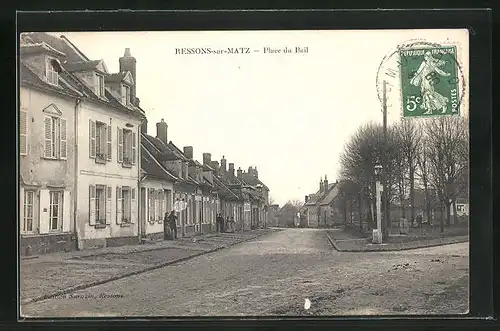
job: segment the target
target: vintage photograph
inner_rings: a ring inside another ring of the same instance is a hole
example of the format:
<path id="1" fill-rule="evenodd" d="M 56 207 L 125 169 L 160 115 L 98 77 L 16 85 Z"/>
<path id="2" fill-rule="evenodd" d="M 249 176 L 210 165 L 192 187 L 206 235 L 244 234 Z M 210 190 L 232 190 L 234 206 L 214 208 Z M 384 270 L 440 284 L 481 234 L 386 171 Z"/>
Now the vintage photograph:
<path id="1" fill-rule="evenodd" d="M 18 87 L 19 93 L 19 289 L 21 318 L 81 317 L 273 316 L 406 315 L 466 314 L 469 309 L 469 35 L 466 29 L 379 30 L 80 32 L 26 32 L 19 35 Z"/>

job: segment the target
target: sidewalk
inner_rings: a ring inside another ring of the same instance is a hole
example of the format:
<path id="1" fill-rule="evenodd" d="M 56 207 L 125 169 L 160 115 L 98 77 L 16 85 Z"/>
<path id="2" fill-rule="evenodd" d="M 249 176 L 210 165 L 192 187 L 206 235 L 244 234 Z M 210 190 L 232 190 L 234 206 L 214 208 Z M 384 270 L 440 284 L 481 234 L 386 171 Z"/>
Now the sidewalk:
<path id="1" fill-rule="evenodd" d="M 327 230 L 326 235 L 331 244 L 337 251 L 352 252 L 388 251 L 396 251 L 413 249 L 459 243 L 465 242 L 469 241 L 469 236 L 461 234 L 457 235 L 447 236 L 432 235 L 419 237 L 410 235 L 406 236 L 402 235 L 390 235 L 388 242 L 381 244 L 372 244 L 372 239 L 364 234 L 348 229 L 338 228 L 337 229 Z"/>
<path id="2" fill-rule="evenodd" d="M 67 252 L 43 255 L 36 258 L 21 259 L 20 270 L 21 303 L 25 304 L 43 300 L 53 296 L 64 294 L 158 268 L 227 247 L 265 235 L 280 230 L 272 229 L 258 229 L 237 233 L 212 233 L 189 238 L 137 245 L 132 245 L 71 252 Z"/>

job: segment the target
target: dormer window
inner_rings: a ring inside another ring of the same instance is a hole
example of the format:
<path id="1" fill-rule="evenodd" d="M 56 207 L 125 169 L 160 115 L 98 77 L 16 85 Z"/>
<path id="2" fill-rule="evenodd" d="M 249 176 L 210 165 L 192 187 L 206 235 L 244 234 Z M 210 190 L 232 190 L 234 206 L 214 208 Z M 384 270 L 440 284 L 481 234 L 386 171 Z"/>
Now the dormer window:
<path id="1" fill-rule="evenodd" d="M 122 104 L 126 106 L 130 104 L 131 103 L 130 96 L 130 87 L 127 85 L 122 85 L 122 93 L 121 98 L 122 96 Z"/>
<path id="2" fill-rule="evenodd" d="M 54 65 L 55 64 L 53 63 L 58 61 L 52 58 L 47 58 L 46 65 L 46 78 L 47 82 L 53 85 L 58 85 L 58 82 L 59 76 Z"/>
<path id="3" fill-rule="evenodd" d="M 105 89 L 104 76 L 99 74 L 96 74 L 97 78 L 97 94 L 102 97 L 106 96 L 105 95 Z"/>

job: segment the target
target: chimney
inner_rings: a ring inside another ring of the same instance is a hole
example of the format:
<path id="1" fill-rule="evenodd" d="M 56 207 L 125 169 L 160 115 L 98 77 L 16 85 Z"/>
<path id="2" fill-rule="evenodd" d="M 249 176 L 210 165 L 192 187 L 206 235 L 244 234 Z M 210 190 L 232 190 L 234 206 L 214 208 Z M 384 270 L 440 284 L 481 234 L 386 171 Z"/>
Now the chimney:
<path id="1" fill-rule="evenodd" d="M 138 105 L 136 103 L 136 87 L 137 83 L 136 70 L 136 60 L 135 58 L 131 56 L 130 48 L 125 48 L 124 56 L 119 58 L 119 68 L 120 72 L 123 72 L 130 71 L 134 81 L 134 85 L 131 88 L 131 100 L 134 105 Z"/>
<path id="2" fill-rule="evenodd" d="M 318 191 L 323 192 L 323 180 L 324 179 L 320 178 L 320 190 Z"/>
<path id="3" fill-rule="evenodd" d="M 248 169 L 248 174 L 253 176 L 253 167 L 250 166 Z"/>
<path id="4" fill-rule="evenodd" d="M 327 175 L 325 175 L 324 184 L 324 189 L 326 193 L 328 190 L 328 182 Z"/>
<path id="5" fill-rule="evenodd" d="M 210 164 L 212 168 L 214 168 L 216 174 L 218 175 L 219 173 L 219 162 L 217 161 L 211 161 L 211 164 Z"/>
<path id="6" fill-rule="evenodd" d="M 307 203 L 309 198 L 309 197 L 307 194 L 305 197 L 305 203 Z"/>
<path id="7" fill-rule="evenodd" d="M 162 118 L 160 123 L 159 121 L 156 125 L 157 129 L 157 138 L 161 140 L 163 143 L 167 145 L 168 144 L 167 135 L 167 130 L 168 126 L 164 121 Z"/>
<path id="8" fill-rule="evenodd" d="M 140 100 L 136 95 L 135 100 L 135 105 L 138 107 L 140 107 Z"/>
<path id="9" fill-rule="evenodd" d="M 226 172 L 226 160 L 224 156 L 223 156 L 221 160 L 221 163 L 220 168 L 222 172 Z"/>
<path id="10" fill-rule="evenodd" d="M 208 165 L 210 166 L 212 162 L 211 159 L 211 154 L 209 153 L 203 153 L 203 163 L 204 165 Z"/>
<path id="11" fill-rule="evenodd" d="M 254 171 L 254 175 L 258 180 L 258 171 L 256 166 L 255 165 Z"/>
<path id="12" fill-rule="evenodd" d="M 147 125 L 148 123 L 147 118 L 144 118 L 144 119 L 141 125 L 141 133 L 146 134 L 147 134 Z"/>
<path id="13" fill-rule="evenodd" d="M 237 178 L 242 179 L 242 169 L 240 168 L 238 168 L 237 173 Z"/>
<path id="14" fill-rule="evenodd" d="M 185 156 L 190 159 L 193 159 L 193 147 L 191 146 L 186 146 L 183 148 L 184 154 Z"/>
<path id="15" fill-rule="evenodd" d="M 228 167 L 228 171 L 231 177 L 234 177 L 234 163 L 229 163 Z"/>

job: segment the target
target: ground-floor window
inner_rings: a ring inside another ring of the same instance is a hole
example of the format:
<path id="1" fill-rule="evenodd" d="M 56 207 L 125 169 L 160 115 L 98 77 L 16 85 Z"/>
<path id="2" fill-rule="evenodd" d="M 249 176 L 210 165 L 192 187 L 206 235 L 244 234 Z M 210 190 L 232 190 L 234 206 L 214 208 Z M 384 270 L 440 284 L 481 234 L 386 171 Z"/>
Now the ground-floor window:
<path id="1" fill-rule="evenodd" d="M 95 211 L 95 219 L 97 224 L 106 224 L 106 187 L 103 185 L 96 185 Z"/>
<path id="2" fill-rule="evenodd" d="M 125 223 L 131 223 L 131 191 L 130 187 L 126 186 L 123 186 L 121 192 L 122 190 L 122 201 L 121 205 L 122 211 L 122 222 Z"/>
<path id="3" fill-rule="evenodd" d="M 62 209 L 63 191 L 49 191 L 50 199 L 49 224 L 49 230 L 56 231 L 61 229 L 62 221 Z"/>
<path id="4" fill-rule="evenodd" d="M 35 207 L 34 209 L 35 203 L 35 191 L 26 191 L 28 190 L 24 191 L 24 204 L 23 227 L 22 225 L 23 232 L 32 232 L 33 230 L 34 214 Z"/>

